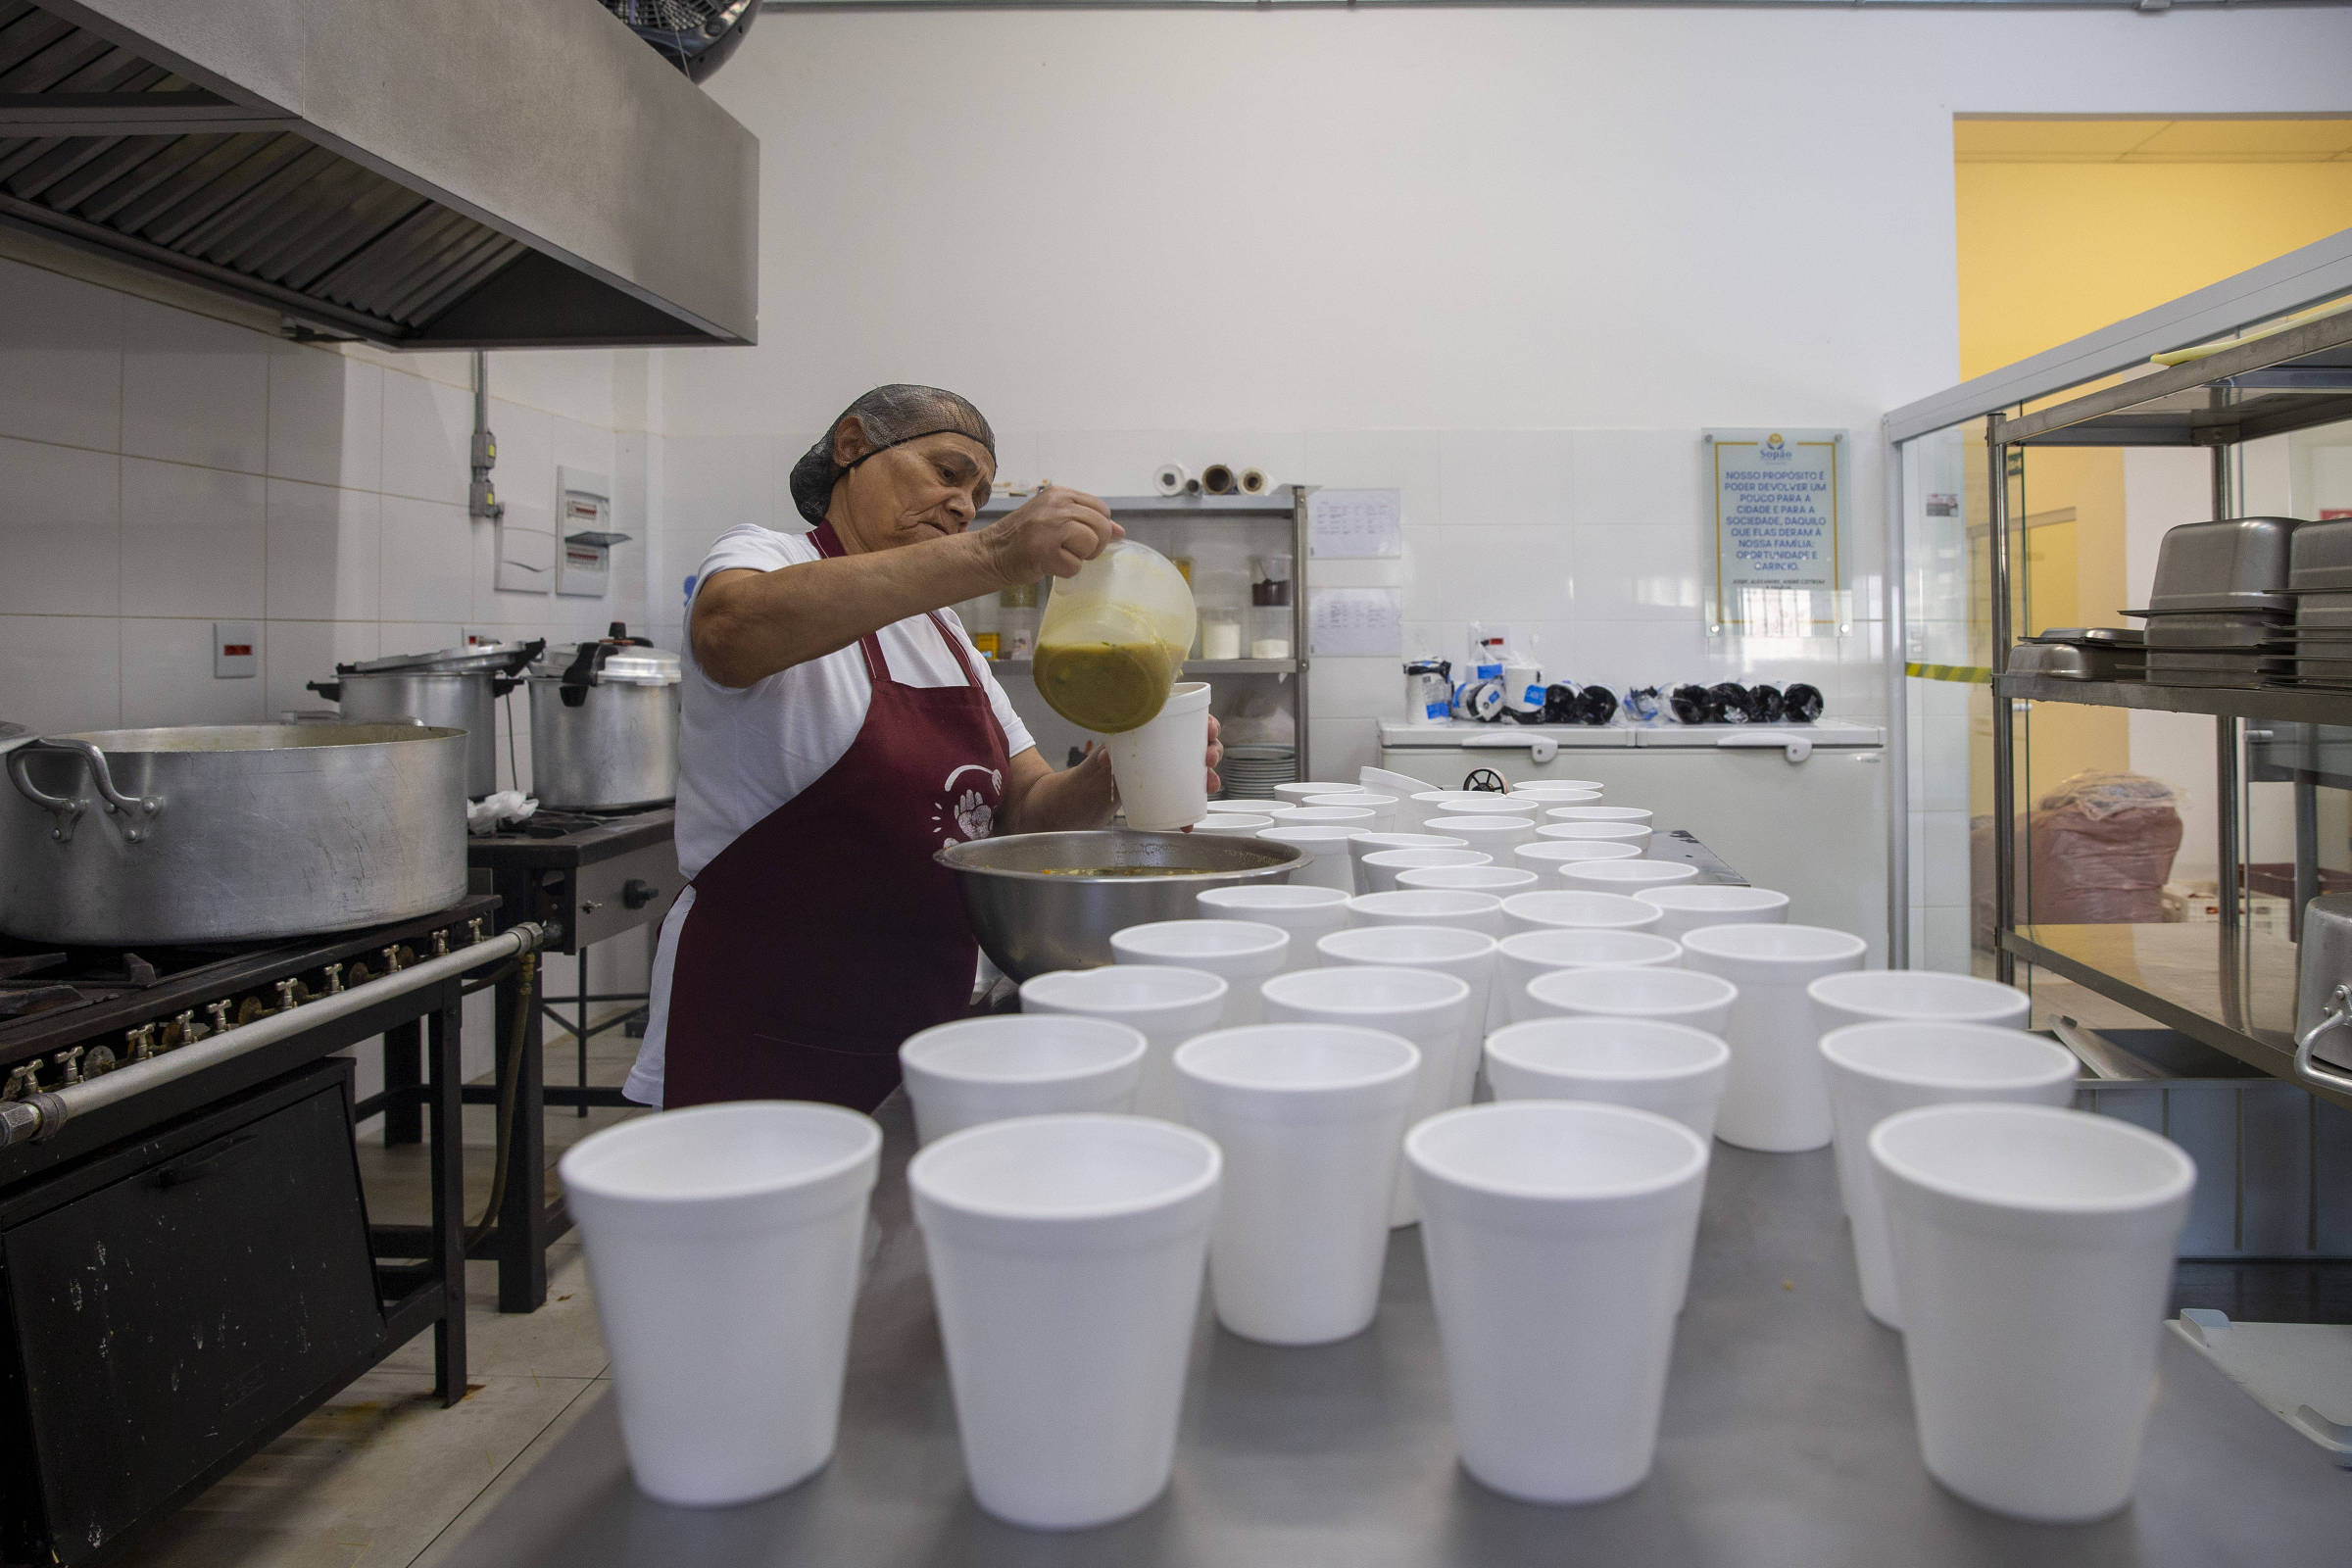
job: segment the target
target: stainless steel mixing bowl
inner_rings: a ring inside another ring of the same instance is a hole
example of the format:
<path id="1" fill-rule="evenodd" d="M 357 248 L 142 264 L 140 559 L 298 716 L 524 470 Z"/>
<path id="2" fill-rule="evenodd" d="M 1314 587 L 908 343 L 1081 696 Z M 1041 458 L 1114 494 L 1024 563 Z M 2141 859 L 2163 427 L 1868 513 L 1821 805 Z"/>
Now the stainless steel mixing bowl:
<path id="1" fill-rule="evenodd" d="M 1004 972 L 1017 981 L 1054 970 L 1101 966 L 1112 962 L 1111 934 L 1134 924 L 1196 917 L 1196 895 L 1207 888 L 1287 882 L 1307 856 L 1295 847 L 1255 839 L 1164 832 L 1104 830 L 1025 834 L 964 842 L 941 850 L 934 858 L 955 872 L 969 922 L 982 949 Z M 1184 874 L 1137 876 L 1048 874 L 1075 869 L 1120 866 L 1177 867 Z"/>

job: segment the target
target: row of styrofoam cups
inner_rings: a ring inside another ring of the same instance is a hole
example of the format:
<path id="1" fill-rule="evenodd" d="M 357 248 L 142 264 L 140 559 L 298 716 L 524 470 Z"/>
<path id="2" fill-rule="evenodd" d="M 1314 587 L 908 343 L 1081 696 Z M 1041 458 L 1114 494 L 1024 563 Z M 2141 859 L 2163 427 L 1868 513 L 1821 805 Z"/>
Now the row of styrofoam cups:
<path id="1" fill-rule="evenodd" d="M 975 1494 L 1002 1517 L 1046 1528 L 1101 1522 L 1140 1508 L 1165 1485 L 1202 1264 L 1227 1327 L 1274 1343 L 1315 1343 L 1360 1331 L 1375 1310 L 1385 1229 L 1398 1219 L 1401 1167 L 1419 1212 L 1465 1466 L 1498 1491 L 1550 1501 L 1610 1496 L 1647 1471 L 1712 1130 L 1723 1131 L 1743 1056 L 1786 1063 L 1776 1017 L 1910 1017 L 1983 1001 L 1925 995 L 1956 977 L 1862 973 L 1814 927 L 1686 928 L 1681 961 L 1744 967 L 1745 981 L 1672 965 L 1663 907 L 1546 909 L 1449 889 L 1332 901 L 1296 889 L 1232 890 L 1217 918 L 1142 928 L 1096 984 L 1134 1023 L 1054 996 L 1084 976 L 1045 977 L 1035 1011 L 926 1030 L 902 1052 L 925 1150 L 911 1169 Z M 2152 1134 L 2044 1106 L 1919 1102 L 2047 1097 L 2064 1086 L 2045 1042 L 1988 1024 L 1861 1023 L 1813 1033 L 1867 1295 L 1874 1269 L 1902 1311 L 1923 1448 L 1932 1471 L 1965 1496 L 2030 1518 L 2092 1517 L 2128 1497 L 2170 1257 L 2190 1179 L 2185 1157 Z M 820 1466 L 832 1446 L 859 1234 L 878 1143 L 867 1120 L 827 1106 L 711 1106 L 627 1124 L 580 1144 L 564 1161 L 613 1354 L 630 1461 L 646 1491 L 677 1502 L 728 1502 L 781 1489 Z M 1475 979 L 1493 990 L 1498 964 L 1544 1013 L 1495 1031 L 1483 1053 L 1500 1105 L 1462 1106 L 1479 1054 Z M 1114 1113 L 1149 1082 L 1160 1006 L 1189 1020 L 1164 1054 L 1182 1125 Z M 750 1317 L 712 1332 L 761 1348 L 748 1363 L 677 1343 L 674 1312 L 685 1298 Z M 1272 1023 L 1220 1028 L 1244 987 Z M 1253 966 L 1246 977 L 1147 960 L 1168 956 Z M 1695 1013 L 1661 990 L 1714 982 Z M 1309 937 L 1324 969 L 1292 969 L 1299 932 Z"/>

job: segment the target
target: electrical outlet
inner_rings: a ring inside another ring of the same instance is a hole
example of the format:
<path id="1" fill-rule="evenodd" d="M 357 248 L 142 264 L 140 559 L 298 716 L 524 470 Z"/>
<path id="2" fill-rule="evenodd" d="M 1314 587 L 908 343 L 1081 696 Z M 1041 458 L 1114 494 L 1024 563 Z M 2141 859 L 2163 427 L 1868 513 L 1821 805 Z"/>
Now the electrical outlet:
<path id="1" fill-rule="evenodd" d="M 214 673 L 218 679 L 253 678 L 258 672 L 259 630 L 255 623 L 235 622 L 215 622 L 213 628 Z"/>

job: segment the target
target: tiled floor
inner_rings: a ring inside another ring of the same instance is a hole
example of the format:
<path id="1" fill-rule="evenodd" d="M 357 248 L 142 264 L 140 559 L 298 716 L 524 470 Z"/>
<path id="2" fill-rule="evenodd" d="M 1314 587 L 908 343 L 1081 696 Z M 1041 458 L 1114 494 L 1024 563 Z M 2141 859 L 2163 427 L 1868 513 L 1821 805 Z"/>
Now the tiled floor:
<path id="1" fill-rule="evenodd" d="M 567 1236 L 551 1249 L 549 1298 L 535 1314 L 508 1315 L 497 1312 L 495 1266 L 481 1261 L 468 1265 L 468 1395 L 447 1410 L 432 1396 L 432 1336 L 421 1335 L 131 1546 L 120 1562 L 130 1568 L 400 1568 L 433 1563 L 464 1531 L 473 1510 L 486 1507 L 610 1388 L 577 1236 Z M 392 1223 L 425 1219 L 423 1150 L 362 1142 L 361 1162 L 371 1218 Z M 490 1182 L 491 1108 L 467 1107 L 467 1212 L 480 1214 Z M 585 1118 L 554 1111 L 547 1121 L 550 1161 L 587 1132 L 638 1113 L 598 1109 Z M 618 1083 L 636 1047 L 615 1031 L 591 1043 L 590 1075 L 594 1083 Z M 569 1080 L 570 1037 L 551 1037 L 545 1050 L 551 1072 Z"/>

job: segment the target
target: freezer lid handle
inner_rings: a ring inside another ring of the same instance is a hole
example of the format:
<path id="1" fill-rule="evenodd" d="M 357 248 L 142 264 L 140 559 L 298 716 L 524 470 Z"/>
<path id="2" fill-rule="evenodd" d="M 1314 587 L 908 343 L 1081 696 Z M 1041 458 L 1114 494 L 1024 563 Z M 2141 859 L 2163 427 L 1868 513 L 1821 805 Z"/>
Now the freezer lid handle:
<path id="1" fill-rule="evenodd" d="M 1813 752 L 1813 741 L 1805 737 L 1743 732 L 1720 736 L 1715 743 L 1717 750 L 1782 750 L 1790 764 L 1803 763 Z"/>
<path id="2" fill-rule="evenodd" d="M 1527 749 L 1534 763 L 1547 763 L 1556 758 L 1559 748 L 1556 739 L 1542 735 L 1504 733 L 1470 737 L 1459 743 L 1466 750 L 1481 750 Z"/>

